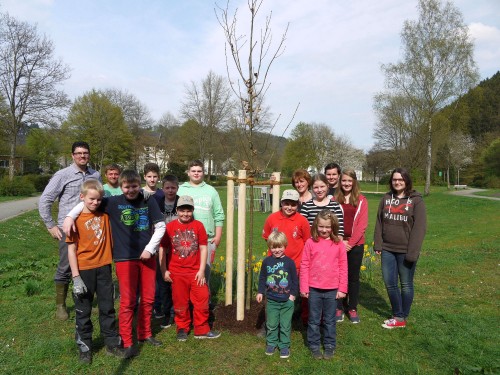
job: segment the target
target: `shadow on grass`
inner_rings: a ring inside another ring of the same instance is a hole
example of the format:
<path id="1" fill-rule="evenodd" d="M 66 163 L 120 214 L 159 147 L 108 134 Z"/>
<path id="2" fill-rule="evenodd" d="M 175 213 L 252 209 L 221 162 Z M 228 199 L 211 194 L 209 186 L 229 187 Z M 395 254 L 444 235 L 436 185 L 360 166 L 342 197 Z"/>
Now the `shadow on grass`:
<path id="1" fill-rule="evenodd" d="M 382 296 L 377 289 L 373 288 L 368 282 L 360 281 L 360 291 L 359 304 L 361 305 L 366 309 L 378 315 L 382 318 L 390 317 L 391 313 L 391 307 Z"/>

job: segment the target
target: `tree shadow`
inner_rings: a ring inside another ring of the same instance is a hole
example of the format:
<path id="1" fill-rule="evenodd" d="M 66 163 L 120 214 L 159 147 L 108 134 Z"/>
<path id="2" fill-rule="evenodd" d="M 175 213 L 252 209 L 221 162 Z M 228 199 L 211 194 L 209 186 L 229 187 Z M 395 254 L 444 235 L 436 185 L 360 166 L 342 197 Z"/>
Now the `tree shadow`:
<path id="1" fill-rule="evenodd" d="M 360 281 L 360 291 L 359 304 L 368 310 L 383 318 L 390 316 L 391 312 L 391 306 L 387 302 L 382 296 L 377 289 L 373 288 L 368 282 Z"/>

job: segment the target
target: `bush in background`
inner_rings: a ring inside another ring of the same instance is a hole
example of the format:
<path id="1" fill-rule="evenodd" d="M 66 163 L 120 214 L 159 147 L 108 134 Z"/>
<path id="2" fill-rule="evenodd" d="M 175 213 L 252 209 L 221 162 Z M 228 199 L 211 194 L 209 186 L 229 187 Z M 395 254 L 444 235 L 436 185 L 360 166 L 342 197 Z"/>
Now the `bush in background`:
<path id="1" fill-rule="evenodd" d="M 0 181 L 0 196 L 30 196 L 37 192 L 33 183 L 30 179 L 25 176 L 19 177 L 15 177 L 11 182 L 7 176 L 4 176 Z"/>

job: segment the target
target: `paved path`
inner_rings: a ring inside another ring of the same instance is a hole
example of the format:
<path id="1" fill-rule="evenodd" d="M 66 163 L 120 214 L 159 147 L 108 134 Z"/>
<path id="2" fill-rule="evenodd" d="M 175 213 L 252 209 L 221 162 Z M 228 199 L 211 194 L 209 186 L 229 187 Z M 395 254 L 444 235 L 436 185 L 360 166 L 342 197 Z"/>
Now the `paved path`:
<path id="1" fill-rule="evenodd" d="M 469 197 L 476 198 L 494 200 L 500 201 L 500 198 L 476 195 L 473 193 L 484 191 L 487 189 L 471 188 L 466 188 L 468 189 L 463 189 L 459 190 L 451 191 L 451 194 Z"/>
<path id="2" fill-rule="evenodd" d="M 33 210 L 38 209 L 38 202 L 40 197 L 32 197 L 24 199 L 17 200 L 4 202 L 0 203 L 0 222 L 1 222 L 19 215 L 25 212 Z"/>
<path id="3" fill-rule="evenodd" d="M 1 222 L 19 215 L 25 212 L 33 210 L 38 209 L 39 196 L 24 199 L 5 202 L 0 203 L 0 222 Z M 471 188 L 459 190 L 449 192 L 452 194 L 474 198 L 495 200 L 500 201 L 500 198 L 494 197 L 490 197 L 475 195 L 473 193 L 483 191 L 486 189 Z"/>

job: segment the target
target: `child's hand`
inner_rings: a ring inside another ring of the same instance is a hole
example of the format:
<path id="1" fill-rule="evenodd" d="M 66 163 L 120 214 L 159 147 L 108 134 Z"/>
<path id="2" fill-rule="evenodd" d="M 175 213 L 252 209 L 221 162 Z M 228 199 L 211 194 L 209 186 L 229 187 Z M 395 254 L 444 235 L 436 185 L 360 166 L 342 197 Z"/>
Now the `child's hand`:
<path id="1" fill-rule="evenodd" d="M 345 293 L 338 291 L 336 295 L 336 299 L 341 299 L 346 297 L 346 293 Z"/>
<path id="2" fill-rule="evenodd" d="M 310 293 L 301 293 L 303 292 L 300 293 L 301 297 L 308 298 L 309 294 Z"/>
<path id="3" fill-rule="evenodd" d="M 256 296 L 256 301 L 259 303 L 261 303 L 263 299 L 263 295 L 262 293 L 258 293 Z"/>
<path id="4" fill-rule="evenodd" d="M 149 252 L 145 250 L 141 253 L 140 259 L 143 261 L 150 259 L 152 256 L 153 255 Z"/>
<path id="5" fill-rule="evenodd" d="M 197 280 L 197 285 L 201 286 L 204 285 L 205 285 L 206 281 L 204 273 L 204 269 L 202 272 L 200 269 L 195 276 L 195 280 Z"/>
<path id="6" fill-rule="evenodd" d="M 295 301 L 296 297 L 292 295 L 290 295 L 289 298 L 290 299 L 288 300 Z"/>
<path id="7" fill-rule="evenodd" d="M 82 296 L 86 294 L 88 290 L 85 284 L 80 275 L 79 275 L 73 278 L 73 293 L 78 297 Z"/>
<path id="8" fill-rule="evenodd" d="M 163 276 L 164 281 L 168 282 L 172 282 L 172 280 L 170 276 L 170 274 L 171 276 L 170 271 L 167 270 L 167 272 L 166 270 Z"/>
<path id="9" fill-rule="evenodd" d="M 64 219 L 63 226 L 63 232 L 68 236 L 70 235 L 72 231 L 75 232 L 76 232 L 76 227 L 75 227 L 73 218 L 69 217 L 67 217 Z M 56 226 L 57 230 L 59 230 Z"/>

